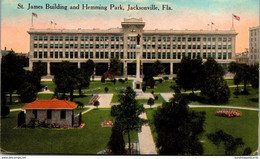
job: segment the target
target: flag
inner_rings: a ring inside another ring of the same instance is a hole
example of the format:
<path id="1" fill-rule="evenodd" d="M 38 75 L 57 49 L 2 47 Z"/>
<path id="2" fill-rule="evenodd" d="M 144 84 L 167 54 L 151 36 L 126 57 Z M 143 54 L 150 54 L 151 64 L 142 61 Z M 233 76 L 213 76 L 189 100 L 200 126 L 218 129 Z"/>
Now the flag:
<path id="1" fill-rule="evenodd" d="M 211 22 L 212 25 L 215 25 L 213 24 L 215 23 Z"/>
<path id="2" fill-rule="evenodd" d="M 53 21 L 51 19 L 51 24 L 53 24 Z"/>
<path id="3" fill-rule="evenodd" d="M 33 16 L 37 18 L 39 16 L 35 13 L 32 13 Z"/>
<path id="4" fill-rule="evenodd" d="M 233 16 L 236 20 L 240 21 L 240 17 L 233 14 Z"/>

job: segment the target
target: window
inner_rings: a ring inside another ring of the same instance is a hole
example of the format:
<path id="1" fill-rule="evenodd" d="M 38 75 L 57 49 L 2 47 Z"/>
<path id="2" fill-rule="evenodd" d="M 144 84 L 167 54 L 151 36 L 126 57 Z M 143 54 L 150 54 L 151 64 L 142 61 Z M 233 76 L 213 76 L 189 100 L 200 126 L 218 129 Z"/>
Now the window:
<path id="1" fill-rule="evenodd" d="M 34 44 L 34 48 L 37 48 L 37 44 Z"/>
<path id="2" fill-rule="evenodd" d="M 63 52 L 59 52 L 59 58 L 63 58 Z"/>
<path id="3" fill-rule="evenodd" d="M 39 58 L 42 58 L 42 52 L 39 52 Z"/>
<path id="4" fill-rule="evenodd" d="M 152 52 L 152 59 L 155 59 L 156 54 L 154 53 L 156 52 Z M 150 54 L 149 52 L 148 54 Z"/>
<path id="5" fill-rule="evenodd" d="M 53 58 L 53 52 L 50 52 L 50 58 Z"/>
<path id="6" fill-rule="evenodd" d="M 47 52 L 44 52 L 44 58 L 47 58 Z"/>
<path id="7" fill-rule="evenodd" d="M 99 58 L 99 52 L 96 52 L 95 56 L 97 57 L 95 58 Z"/>
<path id="8" fill-rule="evenodd" d="M 70 41 L 73 41 L 74 39 L 74 37 L 72 36 L 70 36 Z"/>
<path id="9" fill-rule="evenodd" d="M 37 116 L 37 110 L 33 110 L 33 118 L 35 118 L 36 120 Z"/>
<path id="10" fill-rule="evenodd" d="M 176 59 L 176 52 L 173 52 L 173 59 Z"/>
<path id="11" fill-rule="evenodd" d="M 162 55 L 163 59 L 166 59 L 166 53 L 164 51 Z"/>
<path id="12" fill-rule="evenodd" d="M 178 59 L 181 59 L 181 54 L 182 53 L 178 52 Z"/>
<path id="13" fill-rule="evenodd" d="M 43 39 L 43 37 L 41 36 L 39 36 L 39 40 L 42 41 Z"/>
<path id="14" fill-rule="evenodd" d="M 54 39 L 54 37 L 52 36 L 50 36 L 50 41 L 53 41 Z"/>
<path id="15" fill-rule="evenodd" d="M 221 59 L 222 57 L 222 53 L 218 53 L 218 59 Z"/>
<path id="16" fill-rule="evenodd" d="M 66 110 L 61 110 L 60 115 L 61 120 L 62 119 L 66 119 Z"/>
<path id="17" fill-rule="evenodd" d="M 146 59 L 146 52 L 143 52 L 143 59 Z"/>
<path id="18" fill-rule="evenodd" d="M 37 52 L 34 52 L 34 58 L 37 58 Z"/>
<path id="19" fill-rule="evenodd" d="M 65 41 L 69 41 L 69 36 L 66 36 L 65 39 Z"/>
<path id="20" fill-rule="evenodd" d="M 158 52 L 158 58 L 161 59 L 161 52 Z"/>
<path id="21" fill-rule="evenodd" d="M 44 41 L 47 41 L 48 40 L 48 36 L 44 36 Z"/>
<path id="22" fill-rule="evenodd" d="M 44 44 L 44 48 L 48 48 L 48 44 Z"/>
<path id="23" fill-rule="evenodd" d="M 78 58 L 78 52 L 73 53 L 75 54 L 75 58 Z"/>
<path id="24" fill-rule="evenodd" d="M 65 58 L 69 58 L 69 53 L 67 52 L 65 52 Z"/>
<path id="25" fill-rule="evenodd" d="M 105 58 L 108 59 L 108 52 L 105 52 Z"/>
<path id="26" fill-rule="evenodd" d="M 167 52 L 167 59 L 170 59 L 170 52 Z"/>
<path id="27" fill-rule="evenodd" d="M 58 41 L 59 39 L 59 37 L 57 36 L 55 36 L 55 41 Z"/>
<path id="28" fill-rule="evenodd" d="M 60 41 L 63 41 L 63 36 L 60 36 Z"/>
<path id="29" fill-rule="evenodd" d="M 227 59 L 227 53 L 225 51 L 223 54 L 223 59 Z"/>
<path id="30" fill-rule="evenodd" d="M 58 58 L 58 52 L 55 52 L 55 58 Z"/>
<path id="31" fill-rule="evenodd" d="M 111 52 L 111 58 L 114 58 L 114 52 Z"/>
<path id="32" fill-rule="evenodd" d="M 52 117 L 52 110 L 47 110 L 47 119 L 51 119 Z"/>
<path id="33" fill-rule="evenodd" d="M 88 58 L 89 57 L 88 54 L 89 56 L 88 52 L 85 52 L 85 58 Z"/>
<path id="34" fill-rule="evenodd" d="M 203 55 L 203 59 L 206 59 L 206 52 L 204 52 Z"/>
<path id="35" fill-rule="evenodd" d="M 39 44 L 39 48 L 42 48 L 44 46 L 41 44 Z"/>
<path id="36" fill-rule="evenodd" d="M 80 54 L 80 58 L 84 58 L 84 52 L 81 52 Z"/>
<path id="37" fill-rule="evenodd" d="M 228 54 L 228 59 L 232 59 L 232 53 L 230 51 Z"/>
<path id="38" fill-rule="evenodd" d="M 70 58 L 73 58 L 73 52 L 70 52 Z"/>
<path id="39" fill-rule="evenodd" d="M 34 36 L 34 40 L 38 40 L 38 36 Z"/>
<path id="40" fill-rule="evenodd" d="M 59 48 L 63 48 L 63 44 L 59 44 Z"/>

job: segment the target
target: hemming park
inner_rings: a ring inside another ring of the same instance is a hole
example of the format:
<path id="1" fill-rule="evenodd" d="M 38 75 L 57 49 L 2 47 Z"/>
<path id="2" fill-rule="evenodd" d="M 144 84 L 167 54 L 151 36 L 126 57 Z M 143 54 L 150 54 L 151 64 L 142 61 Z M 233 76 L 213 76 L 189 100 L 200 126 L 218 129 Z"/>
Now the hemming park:
<path id="1" fill-rule="evenodd" d="M 2 57 L 2 65 L 1 148 L 2 153 L 35 154 L 96 154 L 109 155 L 113 154 L 130 155 L 155 155 L 258 155 L 258 79 L 258 67 L 233 62 L 225 69 L 212 58 L 208 58 L 204 63 L 200 57 L 192 59 L 186 57 L 182 58 L 177 74 L 173 76 L 165 76 L 165 68 L 159 60 L 153 63 L 144 75 L 140 76 L 140 37 L 139 33 L 136 37 L 136 75 L 123 79 L 120 59 L 111 57 L 109 69 L 101 76 L 94 76 L 95 64 L 92 60 L 88 60 L 83 68 L 76 68 L 68 61 L 62 62 L 56 69 L 54 76 L 44 76 L 46 71 L 40 61 L 33 71 L 26 71 L 22 68 L 29 63 L 25 57 L 18 56 L 12 52 Z M 227 71 L 233 74 L 232 78 L 224 78 Z"/>

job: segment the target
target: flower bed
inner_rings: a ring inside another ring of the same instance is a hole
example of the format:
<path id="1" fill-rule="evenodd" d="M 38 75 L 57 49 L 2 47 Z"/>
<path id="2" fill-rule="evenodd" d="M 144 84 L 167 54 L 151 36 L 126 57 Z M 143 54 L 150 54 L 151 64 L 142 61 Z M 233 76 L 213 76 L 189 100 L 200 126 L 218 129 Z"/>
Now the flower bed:
<path id="1" fill-rule="evenodd" d="M 216 111 L 216 115 L 217 115 L 225 117 L 238 117 L 242 115 L 242 113 L 236 110 L 222 109 L 220 109 Z"/>
<path id="2" fill-rule="evenodd" d="M 104 127 L 112 127 L 113 125 L 113 121 L 103 121 L 105 122 L 101 122 L 101 126 Z"/>
<path id="3" fill-rule="evenodd" d="M 126 89 L 126 87 L 120 86 L 114 88 L 117 90 L 122 90 Z"/>

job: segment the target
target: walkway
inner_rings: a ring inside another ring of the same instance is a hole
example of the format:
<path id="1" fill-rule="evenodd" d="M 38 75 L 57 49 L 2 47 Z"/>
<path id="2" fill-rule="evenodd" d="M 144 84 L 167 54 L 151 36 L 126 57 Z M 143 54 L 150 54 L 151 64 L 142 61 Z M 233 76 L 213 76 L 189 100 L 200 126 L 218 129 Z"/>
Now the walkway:
<path id="1" fill-rule="evenodd" d="M 168 102 L 170 98 L 172 98 L 174 94 L 173 92 L 168 92 L 170 93 L 160 93 L 160 94 L 164 99 L 164 100 Z"/>
<path id="2" fill-rule="evenodd" d="M 227 106 L 213 105 L 195 105 L 189 104 L 189 107 L 192 108 L 228 108 L 232 109 L 230 108 L 235 109 L 239 109 L 248 110 L 259 111 L 259 109 L 257 108 L 246 107 L 236 106 Z"/>
<path id="3" fill-rule="evenodd" d="M 113 93 L 105 93 L 101 94 L 98 94 L 100 97 L 98 101 L 99 101 L 100 105 L 97 107 L 102 108 L 110 108 L 111 107 L 110 104 L 111 101 L 113 96 Z"/>
<path id="4" fill-rule="evenodd" d="M 146 125 L 143 125 L 140 132 L 138 132 L 139 143 L 140 147 L 140 154 L 143 155 L 148 155 L 157 154 L 155 145 L 151 132 L 150 126 L 148 124 L 144 124 Z M 143 113 L 139 116 L 142 118 L 147 119 L 146 113 Z"/>

